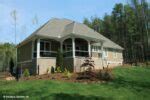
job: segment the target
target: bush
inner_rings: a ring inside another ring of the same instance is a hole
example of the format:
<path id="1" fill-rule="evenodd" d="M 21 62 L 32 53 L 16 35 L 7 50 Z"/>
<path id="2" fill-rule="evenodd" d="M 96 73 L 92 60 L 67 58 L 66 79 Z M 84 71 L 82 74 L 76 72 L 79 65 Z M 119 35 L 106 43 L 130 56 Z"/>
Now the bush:
<path id="1" fill-rule="evenodd" d="M 64 73 L 64 74 L 67 78 L 71 78 L 72 74 L 71 75 L 70 71 L 65 68 Z"/>
<path id="2" fill-rule="evenodd" d="M 112 73 L 110 69 L 103 69 L 102 71 L 101 69 L 98 73 L 98 75 L 97 75 L 100 80 L 102 80 L 109 81 L 113 79 L 113 77 Z"/>
<path id="3" fill-rule="evenodd" d="M 55 71 L 54 67 L 52 65 L 51 70 L 52 75 Z"/>
<path id="4" fill-rule="evenodd" d="M 94 62 L 91 57 L 89 57 L 85 59 L 83 65 L 82 63 L 81 67 L 88 67 L 86 71 L 92 71 L 92 68 L 93 70 L 95 66 Z M 85 70 L 84 69 L 84 71 L 85 71 Z"/>
<path id="5" fill-rule="evenodd" d="M 28 68 L 27 70 L 26 68 L 24 72 L 23 73 L 24 78 L 25 77 L 29 77 L 30 75 Z"/>
<path id="6" fill-rule="evenodd" d="M 60 49 L 59 51 L 58 49 L 56 59 L 56 66 L 59 66 L 63 68 L 63 54 Z"/>
<path id="7" fill-rule="evenodd" d="M 12 58 L 11 59 L 9 63 L 9 72 L 12 74 L 10 75 L 14 75 L 13 68 L 14 70 L 14 62 Z"/>
<path id="8" fill-rule="evenodd" d="M 50 69 L 48 67 L 46 73 L 47 74 L 48 74 Z"/>
<path id="9" fill-rule="evenodd" d="M 62 71 L 60 67 L 56 67 L 56 71 L 57 73 L 61 73 Z"/>

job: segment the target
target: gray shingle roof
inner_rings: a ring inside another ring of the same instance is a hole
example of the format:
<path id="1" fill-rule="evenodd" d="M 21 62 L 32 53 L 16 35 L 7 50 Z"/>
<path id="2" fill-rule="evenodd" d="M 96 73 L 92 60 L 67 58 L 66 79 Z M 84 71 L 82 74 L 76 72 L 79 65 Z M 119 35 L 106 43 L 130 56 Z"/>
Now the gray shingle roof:
<path id="1" fill-rule="evenodd" d="M 79 36 L 83 36 L 99 40 L 105 41 L 104 43 L 104 47 L 114 48 L 119 49 L 123 49 L 123 48 L 110 40 L 99 33 L 95 31 L 87 26 L 81 23 L 76 22 L 68 19 L 61 19 L 56 18 L 49 20 L 49 21 L 36 31 L 27 38 L 26 41 L 29 38 L 33 37 L 35 35 L 50 37 L 55 38 L 61 37 L 61 38 L 71 34 Z M 94 45 L 100 45 L 99 43 L 95 43 Z"/>

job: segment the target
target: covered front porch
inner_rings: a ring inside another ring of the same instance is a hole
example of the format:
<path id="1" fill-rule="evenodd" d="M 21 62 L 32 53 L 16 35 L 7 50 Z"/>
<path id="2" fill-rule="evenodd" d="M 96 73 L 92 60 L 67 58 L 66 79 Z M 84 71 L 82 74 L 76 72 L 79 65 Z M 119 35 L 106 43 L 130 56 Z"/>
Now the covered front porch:
<path id="1" fill-rule="evenodd" d="M 73 37 L 74 38 L 69 38 L 62 40 L 58 41 L 58 40 L 43 38 L 39 38 L 34 40 L 32 45 L 33 49 L 32 54 L 33 54 L 33 58 L 39 58 L 52 57 L 56 57 L 58 49 L 59 51 L 60 49 L 63 54 L 63 57 L 66 58 L 84 57 L 92 57 L 92 43 L 95 43 L 95 41 L 90 40 L 81 38 L 77 38 Z M 101 52 L 99 53 L 102 53 L 103 47 L 103 42 L 99 42 L 101 45 Z"/>
<path id="2" fill-rule="evenodd" d="M 63 54 L 64 61 L 63 62 L 65 67 L 66 67 L 71 71 L 76 72 L 80 72 L 81 70 L 80 68 L 84 61 L 86 57 L 92 57 L 92 44 L 96 42 L 98 42 L 90 39 L 81 38 L 77 37 L 69 37 L 64 39 L 56 40 L 58 39 L 44 38 L 41 37 L 34 40 L 32 45 L 33 49 L 32 53 L 33 55 L 33 59 L 36 59 L 37 61 L 37 66 L 38 72 L 44 69 L 45 71 L 48 68 L 52 67 L 50 66 L 56 67 L 56 59 L 58 50 L 60 50 Z M 103 46 L 103 42 L 98 41 L 101 45 L 100 52 L 98 52 L 102 54 Z"/>

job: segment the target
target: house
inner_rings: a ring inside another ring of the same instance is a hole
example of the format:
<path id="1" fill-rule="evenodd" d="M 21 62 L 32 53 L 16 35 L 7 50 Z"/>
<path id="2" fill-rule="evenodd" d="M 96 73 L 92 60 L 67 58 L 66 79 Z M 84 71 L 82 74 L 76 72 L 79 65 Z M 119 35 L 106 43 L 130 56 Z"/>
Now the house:
<path id="1" fill-rule="evenodd" d="M 122 54 L 123 48 L 118 45 L 94 30 L 83 24 L 67 19 L 61 19 L 55 18 L 50 20 L 33 33 L 27 38 L 19 44 L 17 46 L 17 65 L 23 69 L 28 68 L 30 71 L 30 73 L 37 74 L 45 74 L 47 69 L 47 68 L 56 67 L 56 60 L 57 50 L 59 49 L 63 52 L 64 62 L 64 66 L 66 66 L 70 68 L 73 72 L 78 72 L 82 71 L 81 66 L 83 63 L 86 57 L 91 57 L 94 61 L 95 65 L 95 69 L 100 69 L 107 66 L 112 67 L 119 65 L 122 65 L 123 61 L 123 57 Z"/>

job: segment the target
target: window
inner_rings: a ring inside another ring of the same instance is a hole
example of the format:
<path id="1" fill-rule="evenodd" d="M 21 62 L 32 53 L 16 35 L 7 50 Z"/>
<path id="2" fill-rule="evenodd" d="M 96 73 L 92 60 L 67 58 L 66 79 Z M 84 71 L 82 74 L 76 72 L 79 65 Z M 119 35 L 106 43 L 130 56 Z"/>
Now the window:
<path id="1" fill-rule="evenodd" d="M 104 57 L 108 57 L 108 53 L 107 49 L 104 49 L 103 53 L 104 55 Z"/>
<path id="2" fill-rule="evenodd" d="M 102 53 L 98 53 L 98 58 L 102 58 Z"/>
<path id="3" fill-rule="evenodd" d="M 101 47 L 99 46 L 92 46 L 92 52 L 100 52 L 101 51 Z"/>

